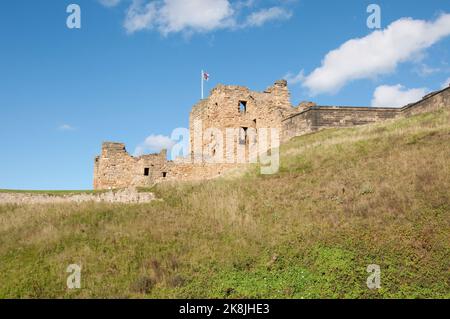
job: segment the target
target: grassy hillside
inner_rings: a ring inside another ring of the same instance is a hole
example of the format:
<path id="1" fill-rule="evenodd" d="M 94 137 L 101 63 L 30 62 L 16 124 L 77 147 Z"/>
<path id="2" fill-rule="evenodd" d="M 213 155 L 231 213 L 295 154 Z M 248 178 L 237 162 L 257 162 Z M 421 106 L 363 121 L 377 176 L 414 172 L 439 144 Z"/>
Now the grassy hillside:
<path id="1" fill-rule="evenodd" d="M 450 298 L 450 113 L 442 111 L 399 121 L 349 129 L 329 130 L 297 138 L 282 147 L 281 169 L 279 175 L 259 176 L 256 166 L 242 177 L 191 184 L 158 186 L 154 190 L 162 200 L 142 205 L 79 204 L 28 206 L 0 205 L 0 297 L 52 297 L 75 298 L 91 297 L 184 298 L 222 297 L 227 298 L 255 297 L 286 298 Z M 82 289 L 70 291 L 66 288 L 67 266 L 74 263 L 82 265 Z M 378 264 L 381 268 L 381 290 L 369 290 L 366 285 L 368 264 Z"/>

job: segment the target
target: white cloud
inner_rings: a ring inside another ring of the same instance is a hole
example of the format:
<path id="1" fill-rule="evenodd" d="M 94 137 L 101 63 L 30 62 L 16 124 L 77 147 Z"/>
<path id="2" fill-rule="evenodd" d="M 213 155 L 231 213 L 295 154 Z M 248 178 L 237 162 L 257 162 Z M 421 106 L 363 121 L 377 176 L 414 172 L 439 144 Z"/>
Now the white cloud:
<path id="1" fill-rule="evenodd" d="M 283 8 L 279 7 L 274 7 L 266 9 L 262 9 L 256 12 L 251 13 L 247 18 L 245 26 L 261 26 L 266 23 L 270 21 L 279 20 L 287 20 L 291 18 L 292 14 L 291 12 Z"/>
<path id="2" fill-rule="evenodd" d="M 63 124 L 59 126 L 58 129 L 58 130 L 65 131 L 72 131 L 76 129 L 72 126 L 68 124 Z"/>
<path id="3" fill-rule="evenodd" d="M 415 69 L 415 72 L 419 75 L 423 77 L 427 77 L 428 76 L 442 71 L 442 69 L 438 67 L 432 67 L 426 64 L 422 63 Z"/>
<path id="4" fill-rule="evenodd" d="M 138 31 L 146 29 L 156 28 L 163 34 L 167 34 L 172 32 L 189 31 L 203 32 L 226 27 L 233 23 L 231 19 L 233 14 L 233 10 L 228 0 L 163 0 L 150 2 L 146 3 L 141 0 L 134 0 L 127 12 L 124 25 L 128 33 L 132 33 Z"/>
<path id="5" fill-rule="evenodd" d="M 142 1 L 138 0 L 133 0 L 133 2 L 128 9 L 126 15 L 124 26 L 128 34 L 129 33 L 133 33 L 144 29 L 148 29 L 152 28 L 157 16 L 157 8 L 155 2 L 150 2 L 145 5 L 142 4 Z"/>
<path id="6" fill-rule="evenodd" d="M 291 17 L 292 13 L 281 7 L 275 7 L 264 9 L 250 13 L 244 18 L 242 23 L 238 23 L 238 18 L 244 9 L 249 10 L 253 5 L 253 1 L 243 1 L 232 2 L 228 0 L 157 0 L 153 1 L 143 0 L 134 0 L 127 11 L 124 23 L 124 26 L 128 33 L 133 33 L 141 30 L 150 29 L 155 29 L 164 35 L 172 33 L 184 32 L 191 33 L 198 32 L 203 33 L 221 29 L 230 29 L 234 30 L 247 27 L 258 27 L 270 21 L 277 20 L 285 20 Z"/>
<path id="7" fill-rule="evenodd" d="M 450 77 L 448 78 L 443 82 L 441 87 L 442 89 L 446 88 L 450 86 Z"/>
<path id="8" fill-rule="evenodd" d="M 439 18 L 430 22 L 408 18 L 402 18 L 392 23 L 384 30 L 375 31 L 363 38 L 352 39 L 342 44 L 339 48 L 329 52 L 325 57 L 321 65 L 305 78 L 303 85 L 310 90 L 312 94 L 329 93 L 337 92 L 350 81 L 360 79 L 372 78 L 376 76 L 393 72 L 399 63 L 411 61 L 429 47 L 450 34 L 450 14 L 442 14 Z"/>
<path id="9" fill-rule="evenodd" d="M 175 141 L 171 140 L 168 136 L 160 135 L 150 135 L 140 144 L 136 147 L 134 154 L 136 156 L 140 156 L 146 153 L 156 152 L 160 152 L 163 149 L 170 150 L 176 143 Z"/>
<path id="10" fill-rule="evenodd" d="M 295 85 L 295 84 L 303 82 L 305 78 L 304 71 L 305 70 L 301 70 L 298 74 L 288 73 L 283 77 L 288 83 L 289 84 Z"/>
<path id="11" fill-rule="evenodd" d="M 103 6 L 108 7 L 112 7 L 117 6 L 120 2 L 122 0 L 99 0 L 99 1 Z"/>
<path id="12" fill-rule="evenodd" d="M 162 22 L 159 28 L 163 34 L 174 32 L 178 32 L 184 30 L 189 30 L 203 32 L 226 27 L 233 24 L 231 18 L 234 12 L 228 0 L 192 0 L 188 1 L 184 0 L 165 0 L 164 5 L 160 11 Z"/>
<path id="13" fill-rule="evenodd" d="M 429 90 L 425 88 L 421 88 L 407 89 L 403 86 L 399 84 L 391 86 L 387 85 L 378 86 L 375 91 L 373 97 L 372 102 L 372 106 L 377 107 L 401 107 L 413 102 L 419 101 L 422 97 L 426 95 Z"/>

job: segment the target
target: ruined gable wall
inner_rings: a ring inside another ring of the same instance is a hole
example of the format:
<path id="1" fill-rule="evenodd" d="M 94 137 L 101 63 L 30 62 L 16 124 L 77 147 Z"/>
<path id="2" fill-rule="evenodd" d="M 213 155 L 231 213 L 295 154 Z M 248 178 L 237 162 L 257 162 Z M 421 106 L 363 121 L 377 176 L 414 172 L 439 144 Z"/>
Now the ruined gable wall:
<path id="1" fill-rule="evenodd" d="M 120 143 L 115 143 L 107 142 L 102 144 L 102 152 L 100 156 L 96 157 L 94 171 L 94 189 L 106 189 L 123 188 L 131 186 L 149 186 L 154 185 L 155 181 L 163 179 L 162 172 L 168 170 L 168 163 L 166 159 L 166 153 L 164 150 L 159 154 L 154 154 L 138 157 L 134 157 L 128 154 L 124 144 Z M 145 168 L 148 168 L 148 176 L 145 176 Z"/>
<path id="2" fill-rule="evenodd" d="M 125 145 L 121 143 L 113 143 L 107 142 L 102 144 L 102 152 L 100 156 L 96 157 L 95 162 L 94 185 L 94 189 L 104 189 L 126 187 L 131 183 L 132 179 L 131 171 L 134 166 L 134 159 L 126 152 Z"/>

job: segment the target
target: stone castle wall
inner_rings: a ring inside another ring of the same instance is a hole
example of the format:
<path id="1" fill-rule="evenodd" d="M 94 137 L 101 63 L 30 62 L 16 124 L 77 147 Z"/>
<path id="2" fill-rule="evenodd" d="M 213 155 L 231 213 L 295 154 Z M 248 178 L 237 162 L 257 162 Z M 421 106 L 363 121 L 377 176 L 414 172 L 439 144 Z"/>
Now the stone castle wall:
<path id="1" fill-rule="evenodd" d="M 341 106 L 337 107 L 323 106 L 314 106 L 307 108 L 301 112 L 287 117 L 282 122 L 282 136 L 281 140 L 285 142 L 294 137 L 326 128 L 336 128 L 349 127 L 377 122 L 400 117 L 404 117 L 422 113 L 434 111 L 441 108 L 450 107 L 450 87 L 430 94 L 429 94 L 419 101 L 400 108 L 355 107 L 347 107 Z"/>
<path id="2" fill-rule="evenodd" d="M 168 161 L 166 152 L 136 157 L 131 156 L 126 150 L 124 144 L 120 143 L 107 142 L 102 145 L 102 154 L 95 159 L 94 180 L 94 189 L 100 189 L 121 188 L 129 186 L 149 187 L 158 182 L 167 181 L 203 180 L 220 176 L 226 171 L 244 165 L 236 162 L 213 163 L 215 154 L 222 154 L 224 160 L 228 154 L 237 159 L 238 147 L 244 148 L 245 159 L 249 159 L 249 152 L 250 136 L 242 136 L 240 130 L 235 133 L 235 146 L 231 149 L 224 144 L 221 150 L 215 140 L 216 136 L 210 132 L 212 128 L 219 130 L 225 140 L 227 129 L 234 128 L 243 129 L 276 128 L 281 129 L 281 119 L 294 111 L 290 103 L 290 94 L 288 90 L 286 81 L 280 80 L 263 92 L 255 92 L 240 86 L 229 86 L 219 85 L 211 91 L 211 95 L 194 106 L 190 114 L 190 157 L 180 161 Z M 193 154 L 196 148 L 201 150 L 196 154 L 202 154 L 201 158 L 195 158 Z M 200 136 L 196 136 L 195 127 L 198 127 Z M 239 144 L 241 140 L 245 141 L 244 145 Z M 272 142 L 268 138 L 268 143 Z"/>
<path id="3" fill-rule="evenodd" d="M 351 127 L 431 111 L 450 106 L 450 88 L 431 93 L 419 101 L 401 108 L 345 107 L 318 106 L 311 102 L 303 102 L 297 108 L 291 105 L 287 81 L 281 80 L 262 92 L 252 91 L 245 87 L 220 85 L 213 89 L 209 97 L 201 101 L 193 107 L 190 116 L 190 155 L 184 160 L 169 161 L 165 150 L 159 153 L 134 157 L 127 152 L 124 144 L 111 142 L 103 143 L 101 155 L 95 157 L 94 176 L 94 189 L 110 189 L 134 186 L 149 187 L 157 183 L 167 181 L 185 181 L 200 180 L 218 177 L 228 170 L 245 165 L 234 162 L 210 163 L 220 153 L 224 159 L 228 157 L 235 158 L 238 149 L 244 149 L 245 157 L 249 159 L 249 145 L 257 139 L 258 135 L 246 135 L 251 131 L 257 132 L 263 128 L 275 128 L 279 130 L 281 142 L 285 142 L 294 137 L 325 128 Z M 237 133 L 235 137 L 236 147 L 230 148 L 216 142 L 217 135 L 227 136 L 227 129 L 235 129 Z M 202 155 L 194 157 L 193 153 Z"/>
<path id="4" fill-rule="evenodd" d="M 125 145 L 121 143 L 105 142 L 102 146 L 102 151 L 101 155 L 95 158 L 94 173 L 94 189 L 115 189 L 131 187 L 150 187 L 157 183 L 168 181 L 191 181 L 208 179 L 218 177 L 228 170 L 244 165 L 242 164 L 187 163 L 167 160 L 167 152 L 164 150 L 157 154 L 153 154 L 136 157 L 131 156 L 126 150 Z"/>
<path id="5" fill-rule="evenodd" d="M 220 154 L 224 157 L 236 155 L 238 149 L 231 149 L 226 147 L 225 143 L 222 145 L 215 145 L 216 135 L 220 135 L 225 140 L 227 133 L 227 129 L 239 129 L 240 132 L 236 132 L 235 140 L 244 141 L 247 145 L 244 152 L 247 159 L 249 156 L 248 144 L 252 141 L 248 140 L 256 136 L 250 136 L 251 129 L 256 135 L 259 128 L 276 128 L 281 131 L 281 122 L 284 117 L 290 114 L 294 111 L 290 102 L 290 94 L 287 88 L 287 82 L 282 80 L 277 82 L 263 92 L 256 92 L 240 86 L 228 86 L 220 85 L 211 91 L 211 95 L 208 99 L 200 101 L 197 105 L 194 106 L 190 114 L 190 135 L 191 155 L 201 153 L 201 149 L 207 151 L 204 157 L 213 157 Z M 221 133 L 216 133 L 218 129 Z M 201 159 L 196 160 L 200 163 Z M 272 142 L 268 139 L 268 143 Z"/>
<path id="6" fill-rule="evenodd" d="M 398 109 L 390 108 L 353 107 L 332 107 L 314 106 L 298 114 L 293 115 L 287 118 L 282 121 L 283 129 L 282 141 L 286 141 L 293 137 L 316 131 L 320 129 L 329 128 L 335 128 L 348 127 L 367 124 L 379 121 L 390 119 L 397 117 L 400 113 Z"/>
<path id="7" fill-rule="evenodd" d="M 410 104 L 402 108 L 401 111 L 404 116 L 410 116 L 422 113 L 435 111 L 439 109 L 446 108 L 450 108 L 450 84 L 449 87 L 443 89 L 439 91 L 433 92 L 427 95 L 421 100 L 415 103 Z"/>
<path id="8" fill-rule="evenodd" d="M 95 158 L 94 173 L 94 189 L 106 189 L 123 188 L 131 186 L 136 186 L 149 187 L 167 178 L 171 163 L 166 160 L 167 155 L 165 150 L 158 154 L 153 154 L 136 157 L 131 156 L 126 150 L 125 145 L 121 143 L 107 142 L 103 143 L 101 155 Z"/>

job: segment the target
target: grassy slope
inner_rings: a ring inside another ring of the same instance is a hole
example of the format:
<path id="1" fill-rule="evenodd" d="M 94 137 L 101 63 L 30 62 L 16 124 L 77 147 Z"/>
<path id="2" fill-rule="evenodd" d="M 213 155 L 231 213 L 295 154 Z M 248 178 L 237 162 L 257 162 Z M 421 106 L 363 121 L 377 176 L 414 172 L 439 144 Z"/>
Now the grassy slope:
<path id="1" fill-rule="evenodd" d="M 273 176 L 258 176 L 256 168 L 242 178 L 193 184 L 159 186 L 155 191 L 165 201 L 136 206 L 96 204 L 32 206 L 0 206 L 0 297 L 217 297 L 334 298 L 429 297 L 450 298 L 449 278 L 450 262 L 450 113 L 441 111 L 400 121 L 350 129 L 328 130 L 297 138 L 282 147 L 281 172 Z M 83 266 L 81 290 L 69 291 L 65 288 L 66 268 L 72 262 Z M 368 264 L 380 264 L 382 273 L 380 290 L 369 290 L 366 286 Z"/>

